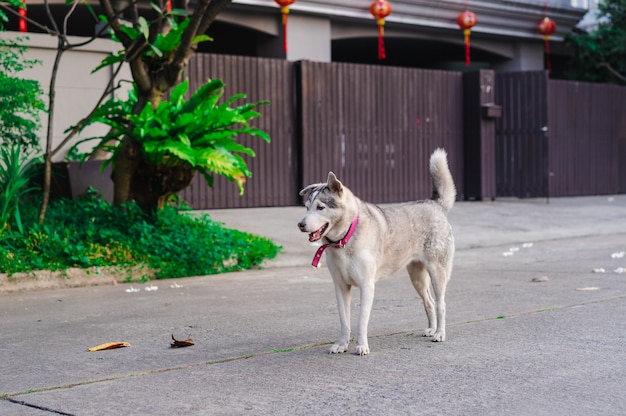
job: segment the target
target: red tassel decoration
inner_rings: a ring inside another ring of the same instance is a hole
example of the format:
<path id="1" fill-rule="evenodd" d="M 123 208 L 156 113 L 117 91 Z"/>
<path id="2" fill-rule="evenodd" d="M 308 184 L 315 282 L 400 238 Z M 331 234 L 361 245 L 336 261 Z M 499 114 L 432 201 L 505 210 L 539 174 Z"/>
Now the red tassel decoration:
<path id="1" fill-rule="evenodd" d="M 465 65 L 469 67 L 471 63 L 470 52 L 470 40 L 471 28 L 477 24 L 477 19 L 475 14 L 467 10 L 457 17 L 457 23 L 462 30 L 464 35 L 465 53 Z"/>
<path id="2" fill-rule="evenodd" d="M 282 17 L 283 39 L 283 46 L 284 52 L 288 52 L 287 29 L 287 16 L 289 13 L 289 5 L 293 4 L 296 0 L 274 0 L 281 8 Z"/>
<path id="3" fill-rule="evenodd" d="M 376 18 L 378 26 L 378 60 L 386 59 L 385 47 L 384 46 L 384 30 L 385 18 L 392 12 L 391 6 L 388 1 L 384 0 L 378 0 L 371 4 L 370 9 L 370 13 Z"/>
<path id="4" fill-rule="evenodd" d="M 380 19 L 379 22 L 382 21 L 382 23 L 378 23 L 378 59 L 386 59 L 386 55 L 383 36 L 384 36 L 384 20 Z"/>
<path id="5" fill-rule="evenodd" d="M 539 33 L 543 35 L 545 44 L 546 63 L 549 75 L 551 75 L 551 66 L 550 57 L 549 42 L 550 36 L 554 33 L 556 29 L 556 25 L 554 21 L 548 17 L 544 17 L 538 24 L 538 29 Z"/>
<path id="6" fill-rule="evenodd" d="M 171 0 L 167 0 L 166 3 L 166 12 L 171 12 L 172 8 L 172 5 Z"/>
<path id="7" fill-rule="evenodd" d="M 18 30 L 21 32 L 27 32 L 27 22 L 25 18 L 27 14 L 26 15 L 26 10 L 23 6 L 18 9 L 18 12 L 20 16 L 18 23 Z M 21 0 L 24 5 L 26 4 L 26 0 Z"/>

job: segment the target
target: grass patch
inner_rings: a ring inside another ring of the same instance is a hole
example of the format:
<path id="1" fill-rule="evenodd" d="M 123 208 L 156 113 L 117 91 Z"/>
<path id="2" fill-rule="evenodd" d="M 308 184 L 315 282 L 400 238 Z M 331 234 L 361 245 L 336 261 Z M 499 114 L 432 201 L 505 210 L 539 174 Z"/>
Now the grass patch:
<path id="1" fill-rule="evenodd" d="M 23 233 L 11 228 L 0 235 L 0 272 L 9 274 L 37 270 L 65 270 L 72 267 L 84 268 L 108 266 L 115 266 L 121 269 L 139 268 L 148 269 L 154 278 L 161 279 L 214 274 L 249 269 L 261 264 L 263 260 L 274 258 L 281 249 L 269 239 L 240 231 L 226 228 L 206 215 L 189 215 L 170 206 L 154 214 L 146 214 L 133 203 L 115 207 L 102 200 L 97 194 L 92 193 L 80 200 L 56 199 L 50 202 L 45 222 L 40 225 L 37 220 L 39 204 L 35 202 L 23 208 L 22 221 Z"/>

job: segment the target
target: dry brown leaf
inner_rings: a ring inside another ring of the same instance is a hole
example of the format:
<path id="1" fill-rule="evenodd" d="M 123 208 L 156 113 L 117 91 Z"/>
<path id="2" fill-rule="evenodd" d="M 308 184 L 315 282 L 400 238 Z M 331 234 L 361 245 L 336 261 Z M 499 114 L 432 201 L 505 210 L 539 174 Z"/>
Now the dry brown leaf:
<path id="1" fill-rule="evenodd" d="M 195 344 L 193 340 L 189 338 L 183 341 L 184 340 L 177 340 L 172 334 L 172 338 L 171 347 L 174 348 L 178 348 L 191 346 Z"/>
<path id="2" fill-rule="evenodd" d="M 108 342 L 110 343 L 105 343 L 88 349 L 89 353 L 90 352 L 113 349 L 126 347 L 130 347 L 130 344 L 127 342 Z"/>

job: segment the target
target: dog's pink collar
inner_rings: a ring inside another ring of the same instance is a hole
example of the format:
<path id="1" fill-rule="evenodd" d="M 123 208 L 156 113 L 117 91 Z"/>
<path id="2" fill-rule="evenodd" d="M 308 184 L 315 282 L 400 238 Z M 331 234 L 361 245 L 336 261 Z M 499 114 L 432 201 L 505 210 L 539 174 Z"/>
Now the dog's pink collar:
<path id="1" fill-rule="evenodd" d="M 312 267 L 319 267 L 319 263 L 323 253 L 327 247 L 331 247 L 338 248 L 342 248 L 348 243 L 355 231 L 358 223 L 359 219 L 358 215 L 357 215 L 351 225 L 345 237 L 338 242 L 333 242 L 325 244 L 319 247 L 313 258 L 312 263 Z"/>

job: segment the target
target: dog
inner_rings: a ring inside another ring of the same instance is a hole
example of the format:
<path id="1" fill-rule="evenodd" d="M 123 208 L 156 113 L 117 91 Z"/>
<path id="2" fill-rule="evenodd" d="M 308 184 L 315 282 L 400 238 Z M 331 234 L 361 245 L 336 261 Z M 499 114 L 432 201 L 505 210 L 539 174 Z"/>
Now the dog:
<path id="1" fill-rule="evenodd" d="M 333 172 L 329 172 L 326 183 L 311 184 L 300 191 L 299 195 L 303 197 L 307 211 L 303 219 L 297 224 L 301 232 L 307 233 L 310 242 L 324 241 L 314 257 L 313 265 L 317 266 L 322 255 L 326 250 L 326 261 L 334 282 L 341 330 L 339 339 L 331 346 L 329 353 L 342 353 L 348 351 L 350 339 L 350 306 L 352 285 L 360 288 L 360 309 L 356 354 L 362 356 L 370 353 L 367 334 L 369 320 L 374 298 L 375 285 L 377 281 L 394 273 L 403 267 L 407 269 L 411 282 L 423 301 L 428 323 L 423 336 L 433 337 L 432 341 L 443 342 L 446 337 L 446 314 L 445 293 L 451 274 L 455 249 L 453 232 L 446 216 L 456 200 L 456 189 L 448 165 L 446 150 L 439 148 L 432 153 L 429 165 L 433 186 L 431 199 L 381 207 L 361 200 L 339 181 Z"/>

